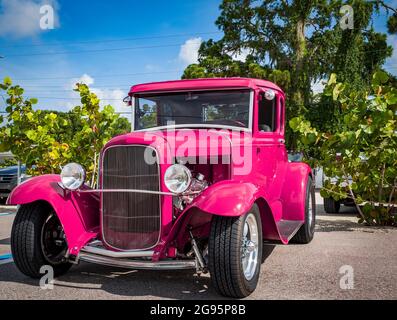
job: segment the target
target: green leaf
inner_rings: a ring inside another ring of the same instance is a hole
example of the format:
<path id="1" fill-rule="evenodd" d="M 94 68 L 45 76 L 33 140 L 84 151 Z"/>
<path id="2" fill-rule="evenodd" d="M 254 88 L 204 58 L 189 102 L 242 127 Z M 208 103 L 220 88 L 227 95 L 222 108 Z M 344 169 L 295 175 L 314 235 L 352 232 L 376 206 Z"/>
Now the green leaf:
<path id="1" fill-rule="evenodd" d="M 336 84 L 333 90 L 332 96 L 334 101 L 336 101 L 338 99 L 339 95 L 341 92 L 342 85 L 343 84 L 339 83 L 337 84 Z"/>
<path id="2" fill-rule="evenodd" d="M 29 130 L 26 132 L 26 136 L 29 137 L 27 138 L 33 141 L 35 141 L 37 137 L 37 133 L 33 130 Z"/>
<path id="3" fill-rule="evenodd" d="M 36 98 L 30 98 L 30 100 L 29 100 L 32 105 L 37 104 L 38 103 L 38 99 Z"/>
<path id="4" fill-rule="evenodd" d="M 389 79 L 389 77 L 386 72 L 382 71 L 377 71 L 373 76 L 374 84 L 378 85 L 381 84 L 385 84 Z"/>
<path id="5" fill-rule="evenodd" d="M 395 93 L 396 94 L 391 94 L 387 96 L 386 101 L 388 105 L 392 105 L 397 104 L 397 94 Z"/>
<path id="6" fill-rule="evenodd" d="M 289 122 L 289 124 L 292 130 L 297 131 L 297 130 L 299 126 L 302 121 L 303 120 L 299 117 L 294 117 L 296 118 L 292 118 Z"/>
<path id="7" fill-rule="evenodd" d="M 335 73 L 332 73 L 330 77 L 328 82 L 328 86 L 329 86 L 336 83 L 336 79 L 337 77 Z"/>
<path id="8" fill-rule="evenodd" d="M 4 78 L 4 84 L 7 86 L 11 86 L 12 85 L 12 81 L 11 78 L 7 76 L 7 77 Z"/>

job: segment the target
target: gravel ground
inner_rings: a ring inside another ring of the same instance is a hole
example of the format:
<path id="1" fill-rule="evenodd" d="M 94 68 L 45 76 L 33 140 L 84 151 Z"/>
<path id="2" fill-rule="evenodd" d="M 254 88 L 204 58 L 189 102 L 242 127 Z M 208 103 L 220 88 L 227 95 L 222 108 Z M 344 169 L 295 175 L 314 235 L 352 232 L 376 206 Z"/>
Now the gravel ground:
<path id="1" fill-rule="evenodd" d="M 317 193 L 318 212 L 315 238 L 309 245 L 266 246 L 265 251 L 268 256 L 262 267 L 259 283 L 256 291 L 247 299 L 397 299 L 397 228 L 371 228 L 358 225 L 355 212 L 350 208 L 343 207 L 340 214 L 324 214 L 322 206 L 322 200 Z M 220 298 L 211 287 L 209 275 L 198 276 L 189 271 L 174 271 L 170 272 L 125 270 L 83 263 L 72 268 L 70 272 L 55 281 L 54 289 L 41 290 L 38 280 L 33 280 L 20 274 L 12 262 L 6 263 L 0 261 L 0 299 L 165 299 L 216 299 Z M 0 207 L 0 256 L 9 252 L 9 235 L 14 215 L 2 215 L 6 212 L 12 212 L 16 209 Z M 354 289 L 341 289 L 340 280 L 343 275 L 339 273 L 341 267 L 347 265 L 353 268 Z"/>

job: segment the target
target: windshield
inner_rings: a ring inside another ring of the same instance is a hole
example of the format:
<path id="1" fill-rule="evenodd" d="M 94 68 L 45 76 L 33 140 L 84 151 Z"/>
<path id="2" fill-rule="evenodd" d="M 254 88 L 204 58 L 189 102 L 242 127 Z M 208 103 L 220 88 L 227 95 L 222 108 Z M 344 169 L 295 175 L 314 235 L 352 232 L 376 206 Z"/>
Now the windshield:
<path id="1" fill-rule="evenodd" d="M 227 91 L 184 92 L 146 95 L 140 95 L 136 96 L 135 105 L 135 130 L 139 130 L 172 125 L 185 127 L 212 126 L 223 126 L 248 128 L 249 124 L 250 106 L 250 90 L 231 90 Z"/>

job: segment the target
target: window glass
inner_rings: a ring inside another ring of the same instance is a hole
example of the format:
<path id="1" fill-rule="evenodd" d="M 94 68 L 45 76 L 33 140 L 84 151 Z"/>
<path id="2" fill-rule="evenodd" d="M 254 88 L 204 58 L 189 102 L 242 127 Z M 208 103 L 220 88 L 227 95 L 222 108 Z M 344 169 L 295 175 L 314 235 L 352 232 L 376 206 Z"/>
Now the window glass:
<path id="1" fill-rule="evenodd" d="M 177 125 L 183 125 L 187 127 L 190 125 L 206 125 L 210 127 L 214 125 L 248 128 L 249 124 L 250 98 L 250 90 L 229 90 L 227 91 L 211 91 L 174 93 L 138 96 L 135 101 L 135 126 L 136 130 L 163 126 L 167 126 L 171 122 Z"/>
<path id="2" fill-rule="evenodd" d="M 275 98 L 272 100 L 267 100 L 262 92 L 261 97 L 259 104 L 258 115 L 258 130 L 262 132 L 272 132 L 276 131 L 277 127 L 277 111 L 276 113 L 277 102 L 276 104 L 277 99 Z"/>

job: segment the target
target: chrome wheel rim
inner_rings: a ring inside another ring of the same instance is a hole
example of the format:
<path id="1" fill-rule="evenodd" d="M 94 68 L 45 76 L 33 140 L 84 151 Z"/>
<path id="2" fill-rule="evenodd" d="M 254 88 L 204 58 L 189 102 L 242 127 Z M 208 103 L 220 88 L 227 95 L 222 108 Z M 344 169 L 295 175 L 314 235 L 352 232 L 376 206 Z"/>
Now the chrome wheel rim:
<path id="1" fill-rule="evenodd" d="M 258 262 L 258 243 L 259 239 L 258 228 L 257 222 L 255 217 L 251 212 L 246 217 L 243 229 L 243 236 L 241 248 L 241 254 L 242 266 L 245 278 L 249 281 L 254 277 L 256 270 Z"/>
<path id="2" fill-rule="evenodd" d="M 308 210 L 308 220 L 309 228 L 311 228 L 313 223 L 313 203 L 312 194 L 310 191 L 309 196 L 309 200 L 308 198 L 309 203 Z"/>
<path id="3" fill-rule="evenodd" d="M 46 260 L 50 263 L 54 265 L 60 264 L 64 262 L 64 258 L 67 250 L 67 246 L 66 239 L 62 226 L 55 214 L 51 213 L 46 220 L 42 227 L 41 232 L 41 246 L 42 252 Z"/>

